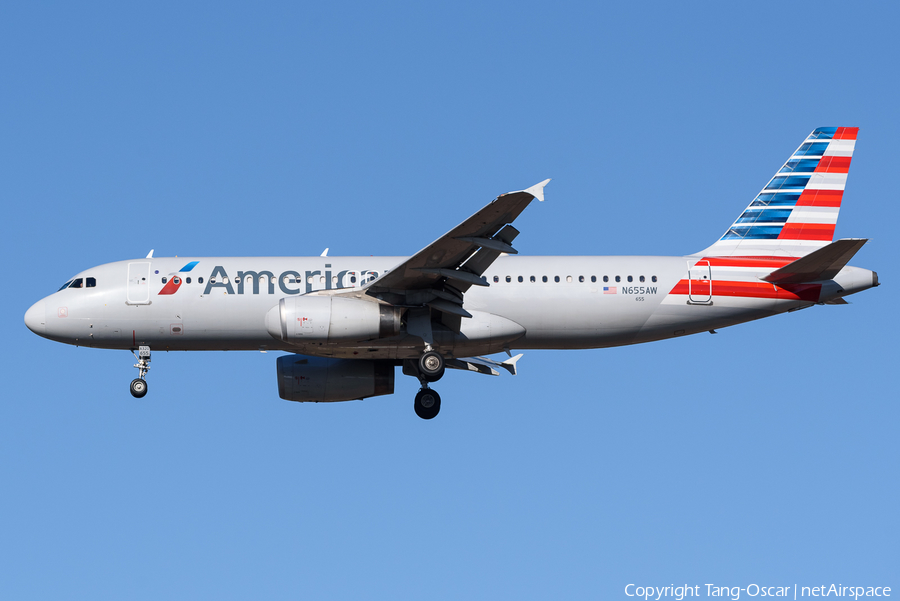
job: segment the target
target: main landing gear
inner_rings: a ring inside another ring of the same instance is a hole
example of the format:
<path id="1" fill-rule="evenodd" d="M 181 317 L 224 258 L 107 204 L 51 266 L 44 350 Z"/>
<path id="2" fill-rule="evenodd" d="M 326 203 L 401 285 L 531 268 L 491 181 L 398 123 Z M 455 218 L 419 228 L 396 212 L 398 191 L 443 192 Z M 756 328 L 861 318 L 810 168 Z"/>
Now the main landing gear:
<path id="1" fill-rule="evenodd" d="M 135 356 L 139 362 L 133 366 L 139 370 L 139 377 L 131 382 L 130 391 L 133 397 L 137 398 L 141 398 L 147 394 L 148 388 L 147 383 L 144 378 L 150 367 L 151 355 L 149 346 L 140 346 L 138 352 Z"/>
<path id="2" fill-rule="evenodd" d="M 429 388 L 428 384 L 438 381 L 444 374 L 445 368 L 445 363 L 441 354 L 428 348 L 420 357 L 416 364 L 416 374 L 422 386 L 416 395 L 414 402 L 414 408 L 416 415 L 423 419 L 429 420 L 437 416 L 440 410 L 441 400 L 437 392 Z"/>
<path id="3" fill-rule="evenodd" d="M 414 403 L 414 408 L 415 412 L 420 418 L 428 420 L 437 416 L 440 410 L 441 402 L 440 396 L 437 392 L 426 387 L 422 387 L 416 395 Z"/>

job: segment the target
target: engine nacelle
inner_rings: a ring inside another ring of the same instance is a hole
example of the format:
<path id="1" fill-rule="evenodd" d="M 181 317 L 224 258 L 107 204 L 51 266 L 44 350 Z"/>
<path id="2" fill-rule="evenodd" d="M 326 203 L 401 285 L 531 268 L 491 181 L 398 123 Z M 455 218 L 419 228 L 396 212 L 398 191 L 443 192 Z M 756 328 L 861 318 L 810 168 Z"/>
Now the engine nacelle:
<path id="1" fill-rule="evenodd" d="M 355 400 L 394 393 L 395 366 L 389 362 L 368 360 L 337 359 L 307 356 L 294 354 L 278 357 L 277 362 L 279 395 L 282 399 L 301 402 L 333 402 Z"/>
<path id="2" fill-rule="evenodd" d="M 379 303 L 341 297 L 323 296 L 303 296 L 283 299 L 266 314 L 266 327 L 272 337 L 293 344 L 366 341 L 399 335 L 401 328 L 401 309 Z"/>

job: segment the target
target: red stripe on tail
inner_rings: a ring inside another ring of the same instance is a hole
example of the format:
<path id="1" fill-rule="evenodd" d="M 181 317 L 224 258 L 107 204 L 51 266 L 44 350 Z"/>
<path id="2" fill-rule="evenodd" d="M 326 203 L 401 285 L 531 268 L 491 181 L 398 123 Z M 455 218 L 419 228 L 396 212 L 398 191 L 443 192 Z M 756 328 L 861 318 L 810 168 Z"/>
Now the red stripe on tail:
<path id="1" fill-rule="evenodd" d="M 786 223 L 782 230 L 779 239 L 794 240 L 806 240 L 829 241 L 833 240 L 835 224 L 815 224 L 793 223 Z"/>
<path id="2" fill-rule="evenodd" d="M 841 207 L 843 190 L 823 190 L 805 189 L 801 194 L 796 205 L 797 206 Z"/>
<path id="3" fill-rule="evenodd" d="M 832 139 L 839 140 L 856 140 L 859 128 L 857 127 L 838 127 Z"/>
<path id="4" fill-rule="evenodd" d="M 835 173 L 848 173 L 851 161 L 851 157 L 831 156 L 824 156 L 819 162 L 814 172 Z"/>

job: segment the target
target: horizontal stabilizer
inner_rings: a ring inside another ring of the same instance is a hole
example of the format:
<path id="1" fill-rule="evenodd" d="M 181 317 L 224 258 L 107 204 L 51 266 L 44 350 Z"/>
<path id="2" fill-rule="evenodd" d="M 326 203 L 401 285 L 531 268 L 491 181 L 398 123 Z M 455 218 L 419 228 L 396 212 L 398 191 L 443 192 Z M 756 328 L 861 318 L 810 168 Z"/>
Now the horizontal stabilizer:
<path id="1" fill-rule="evenodd" d="M 869 239 L 841 239 L 815 251 L 781 268 L 774 271 L 762 279 L 773 284 L 793 284 L 833 279 L 867 241 Z"/>

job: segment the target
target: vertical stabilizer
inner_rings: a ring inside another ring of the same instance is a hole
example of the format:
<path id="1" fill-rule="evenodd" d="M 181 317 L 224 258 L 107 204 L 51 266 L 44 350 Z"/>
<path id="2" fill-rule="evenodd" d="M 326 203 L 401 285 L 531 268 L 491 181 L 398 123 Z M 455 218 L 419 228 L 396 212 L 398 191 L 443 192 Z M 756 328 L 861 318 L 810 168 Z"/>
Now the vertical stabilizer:
<path id="1" fill-rule="evenodd" d="M 719 241 L 700 253 L 705 256 L 777 256 L 800 257 L 832 243 L 850 163 L 856 142 L 858 127 L 827 127 L 814 130 L 736 220 Z"/>

